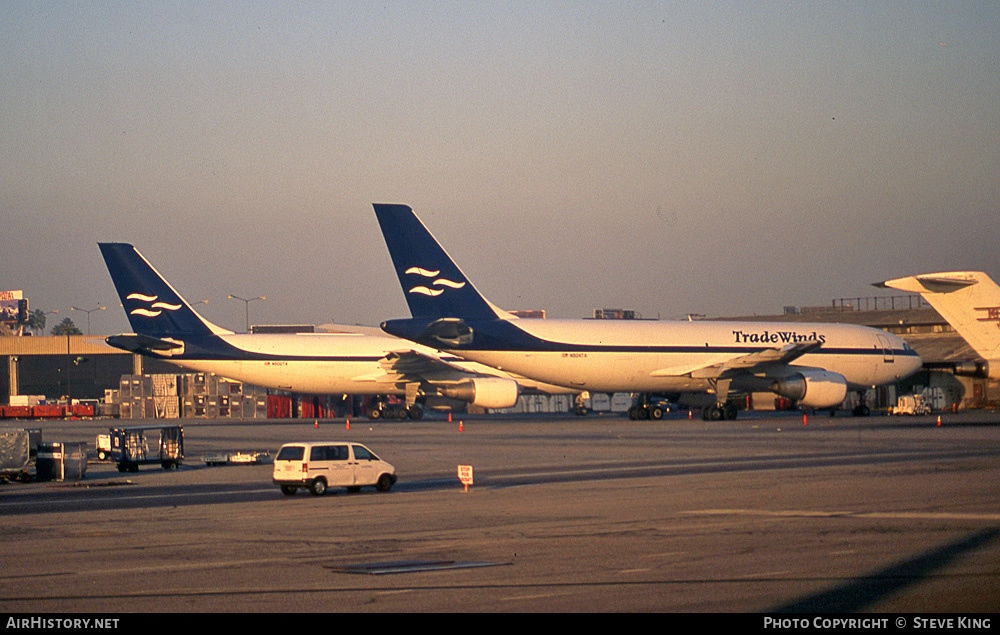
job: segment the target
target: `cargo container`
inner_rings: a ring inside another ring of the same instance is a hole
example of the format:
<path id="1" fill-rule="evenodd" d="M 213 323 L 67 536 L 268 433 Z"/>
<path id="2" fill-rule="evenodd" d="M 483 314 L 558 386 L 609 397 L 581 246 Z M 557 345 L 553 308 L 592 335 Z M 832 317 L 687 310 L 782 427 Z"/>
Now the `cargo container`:
<path id="1" fill-rule="evenodd" d="M 44 481 L 53 480 L 57 481 L 74 480 L 81 480 L 85 477 L 87 462 L 87 442 L 43 442 L 39 444 L 36 462 L 36 468 L 37 480 Z"/>
<path id="2" fill-rule="evenodd" d="M 33 476 L 38 449 L 42 435 L 41 431 L 36 429 L 9 429 L 0 431 L 0 479 L 5 481 L 16 480 L 23 482 L 29 482 Z"/>
<path id="3" fill-rule="evenodd" d="M 140 465 L 153 464 L 160 464 L 163 469 L 178 468 L 184 458 L 183 435 L 183 427 L 178 425 L 165 425 L 119 428 L 110 428 L 111 444 L 111 460 L 116 463 L 120 472 L 137 471 Z"/>

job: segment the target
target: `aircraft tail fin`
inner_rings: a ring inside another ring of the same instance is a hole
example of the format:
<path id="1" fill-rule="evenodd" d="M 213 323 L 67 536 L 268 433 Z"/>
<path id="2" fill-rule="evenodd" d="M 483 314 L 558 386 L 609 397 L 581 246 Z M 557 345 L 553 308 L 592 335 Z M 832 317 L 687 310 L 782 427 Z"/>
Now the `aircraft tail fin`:
<path id="1" fill-rule="evenodd" d="M 228 334 L 233 333 L 209 322 L 200 316 L 173 288 L 131 244 L 121 243 L 99 243 L 102 254 L 134 333 L 156 337 L 192 335 Z"/>
<path id="2" fill-rule="evenodd" d="M 1000 287 L 984 272 L 965 271 L 924 274 L 897 279 L 875 284 L 878 286 L 919 293 L 953 327 L 980 356 L 987 360 L 1000 360 Z"/>
<path id="3" fill-rule="evenodd" d="M 514 317 L 490 303 L 480 294 L 414 213 L 409 206 L 396 204 L 374 204 L 374 209 L 393 263 L 413 318 L 446 318 L 479 319 L 499 318 L 510 319 Z"/>

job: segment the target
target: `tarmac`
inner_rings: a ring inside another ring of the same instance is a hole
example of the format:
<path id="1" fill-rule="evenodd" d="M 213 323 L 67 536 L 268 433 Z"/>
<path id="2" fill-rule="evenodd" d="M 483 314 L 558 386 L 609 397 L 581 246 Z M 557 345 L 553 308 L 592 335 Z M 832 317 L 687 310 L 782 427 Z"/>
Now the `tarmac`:
<path id="1" fill-rule="evenodd" d="M 186 460 L 177 471 L 147 465 L 130 474 L 93 459 L 83 480 L 0 485 L 3 577 L 0 611 L 23 614 L 354 612 L 554 612 L 873 613 L 901 615 L 990 613 L 1000 605 L 1000 415 L 984 411 L 912 418 L 750 413 L 735 421 L 705 422 L 681 412 L 661 421 L 631 421 L 619 415 L 497 415 L 405 422 L 325 420 L 183 420 Z M 272 450 L 287 442 L 318 439 L 360 441 L 395 466 L 400 480 L 390 492 L 333 490 L 325 496 L 283 496 L 271 482 L 271 464 L 208 467 L 201 457 L 222 450 Z M 111 427 L 155 422 L 93 421 L 5 422 L 5 427 L 42 427 L 45 441 L 88 441 Z M 457 475 L 459 465 L 473 466 L 473 484 L 466 490 Z"/>

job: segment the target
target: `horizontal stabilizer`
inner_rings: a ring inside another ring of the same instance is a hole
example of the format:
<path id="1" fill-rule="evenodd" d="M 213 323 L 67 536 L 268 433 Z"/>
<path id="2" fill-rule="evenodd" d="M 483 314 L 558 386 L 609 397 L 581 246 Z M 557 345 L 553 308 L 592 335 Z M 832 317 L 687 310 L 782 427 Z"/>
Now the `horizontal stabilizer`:
<path id="1" fill-rule="evenodd" d="M 105 341 L 111 346 L 123 350 L 134 352 L 157 352 L 162 354 L 170 352 L 178 352 L 183 351 L 184 345 L 180 342 L 138 334 L 122 334 L 107 337 Z"/>
<path id="2" fill-rule="evenodd" d="M 880 288 L 889 288 L 919 293 L 929 292 L 934 293 L 948 293 L 960 290 L 977 284 L 978 280 L 968 277 L 964 277 L 959 273 L 953 274 L 931 274 L 901 278 L 873 284 L 873 286 Z"/>

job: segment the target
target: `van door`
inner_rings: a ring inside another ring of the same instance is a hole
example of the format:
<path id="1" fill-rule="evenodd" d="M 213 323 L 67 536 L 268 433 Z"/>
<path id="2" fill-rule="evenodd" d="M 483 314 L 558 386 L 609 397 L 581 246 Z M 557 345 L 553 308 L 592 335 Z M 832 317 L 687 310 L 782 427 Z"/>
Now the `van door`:
<path id="1" fill-rule="evenodd" d="M 311 447 L 309 466 L 309 476 L 311 480 L 320 476 L 324 477 L 330 487 L 350 486 L 354 484 L 354 467 L 349 460 L 348 445 L 324 445 Z"/>
<path id="2" fill-rule="evenodd" d="M 372 485 L 376 483 L 376 461 L 374 457 L 365 447 L 358 445 L 352 445 L 351 447 L 354 454 L 353 459 L 353 463 L 355 471 L 355 485 Z"/>

